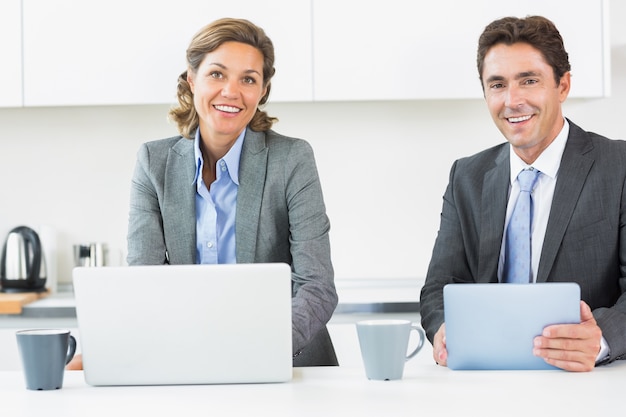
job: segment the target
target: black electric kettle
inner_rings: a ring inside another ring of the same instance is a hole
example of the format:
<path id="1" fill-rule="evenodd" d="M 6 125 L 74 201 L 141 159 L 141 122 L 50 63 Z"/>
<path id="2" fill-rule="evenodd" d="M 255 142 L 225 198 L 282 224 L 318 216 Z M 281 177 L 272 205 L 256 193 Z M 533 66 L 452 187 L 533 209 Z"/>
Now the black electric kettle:
<path id="1" fill-rule="evenodd" d="M 0 284 L 2 292 L 34 292 L 45 291 L 46 275 L 45 261 L 42 246 L 38 234 L 31 228 L 24 226 L 20 226 L 11 230 L 5 240 L 0 261 Z"/>

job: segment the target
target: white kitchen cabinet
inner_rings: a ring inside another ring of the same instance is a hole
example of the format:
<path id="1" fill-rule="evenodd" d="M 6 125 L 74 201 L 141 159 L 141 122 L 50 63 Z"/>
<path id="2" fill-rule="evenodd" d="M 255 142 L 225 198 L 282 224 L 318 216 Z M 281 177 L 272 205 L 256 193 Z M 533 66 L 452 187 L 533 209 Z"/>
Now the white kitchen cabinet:
<path id="1" fill-rule="evenodd" d="M 0 65 L 0 107 L 16 107 L 22 105 L 22 61 L 21 38 L 21 0 L 3 0 L 0 4 L 0 54 L 2 65 Z"/>
<path id="2" fill-rule="evenodd" d="M 367 0 L 313 0 L 314 76 L 314 101 L 329 101 L 480 98 L 482 93 L 476 68 L 476 49 L 479 36 L 486 25 L 496 18 L 512 15 L 521 17 L 536 14 L 550 18 L 559 28 L 569 54 L 572 67 L 572 89 L 570 97 L 602 97 L 609 94 L 609 49 L 607 0 L 572 0 L 565 3 L 556 1 L 528 0 L 521 2 L 505 2 L 498 0 L 457 0 L 425 1 L 387 0 L 383 2 Z"/>
<path id="3" fill-rule="evenodd" d="M 199 28 L 217 18 L 227 16 L 248 18 L 264 28 L 275 43 L 277 73 L 273 81 L 270 100 L 274 102 L 445 99 L 481 98 L 482 92 L 476 71 L 475 56 L 478 37 L 486 24 L 496 18 L 508 15 L 542 14 L 553 20 L 560 29 L 570 56 L 573 78 L 571 97 L 604 97 L 609 95 L 610 76 L 607 0 L 570 0 L 565 7 L 557 1 L 531 0 L 520 2 L 502 2 L 498 0 L 458 0 L 424 1 L 388 0 L 383 3 L 367 0 L 269 0 L 265 2 L 246 0 L 219 3 L 194 0 L 167 2 L 112 0 L 105 1 L 61 0 L 7 0 L 0 5 L 1 50 L 8 64 L 0 68 L 0 106 L 114 105 L 175 103 L 176 79 L 185 68 L 185 51 L 192 36 Z M 23 24 L 23 50 L 16 39 L 20 39 L 21 20 Z M 23 6 L 23 19 L 19 19 L 20 2 Z"/>
<path id="4" fill-rule="evenodd" d="M 203 26 L 220 17 L 244 17 L 264 28 L 274 43 L 276 55 L 276 74 L 273 80 L 270 101 L 310 101 L 312 96 L 311 27 L 309 1 L 270 0 L 262 2 L 255 0 L 239 0 L 235 2 L 218 2 L 191 0 L 156 2 L 149 0 L 118 0 L 96 1 L 72 0 L 23 0 L 24 16 L 24 106 L 119 105 L 134 104 L 175 103 L 177 78 L 186 68 L 185 52 L 191 38 Z"/>

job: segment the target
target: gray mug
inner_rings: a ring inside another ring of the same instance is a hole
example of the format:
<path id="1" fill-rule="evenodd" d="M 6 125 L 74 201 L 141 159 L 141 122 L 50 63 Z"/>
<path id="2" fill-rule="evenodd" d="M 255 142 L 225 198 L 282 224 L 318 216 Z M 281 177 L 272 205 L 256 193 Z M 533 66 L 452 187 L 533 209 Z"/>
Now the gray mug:
<path id="1" fill-rule="evenodd" d="M 382 320 L 372 320 L 358 321 L 356 325 L 362 357 L 364 364 L 367 378 L 371 380 L 397 380 L 402 378 L 405 363 L 419 352 L 425 343 L 425 333 L 421 328 L 407 320 L 396 320 L 384 319 Z M 411 330 L 417 331 L 419 338 L 418 346 L 407 355 L 408 344 Z"/>
<path id="2" fill-rule="evenodd" d="M 22 361 L 23 369 L 26 381 L 26 388 L 32 390 L 53 390 L 62 388 L 65 367 L 72 359 L 76 350 L 76 341 L 69 330 L 47 329 L 34 329 L 32 330 L 21 330 L 16 333 L 18 347 Z"/>

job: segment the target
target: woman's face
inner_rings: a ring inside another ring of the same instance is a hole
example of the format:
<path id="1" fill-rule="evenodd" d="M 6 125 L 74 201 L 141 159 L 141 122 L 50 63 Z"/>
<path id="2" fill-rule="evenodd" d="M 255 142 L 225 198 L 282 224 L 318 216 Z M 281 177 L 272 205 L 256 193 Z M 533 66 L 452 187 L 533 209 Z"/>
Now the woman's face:
<path id="1" fill-rule="evenodd" d="M 200 130 L 203 141 L 210 144 L 230 146 L 252 119 L 260 102 L 266 91 L 263 81 L 263 55 L 258 49 L 247 44 L 236 42 L 226 42 L 215 50 L 206 54 L 196 73 L 189 71 L 187 79 L 194 95 L 194 105 L 200 120 Z"/>

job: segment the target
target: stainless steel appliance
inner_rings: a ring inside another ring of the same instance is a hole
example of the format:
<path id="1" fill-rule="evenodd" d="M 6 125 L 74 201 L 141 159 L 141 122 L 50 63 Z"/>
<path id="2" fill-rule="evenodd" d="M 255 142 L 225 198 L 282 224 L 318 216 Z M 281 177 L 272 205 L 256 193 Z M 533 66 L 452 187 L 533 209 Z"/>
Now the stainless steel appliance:
<path id="1" fill-rule="evenodd" d="M 0 261 L 0 284 L 2 292 L 34 292 L 45 291 L 46 277 L 46 269 L 44 256 L 42 246 L 38 234 L 32 229 L 26 226 L 20 226 L 11 230 L 5 240 Z"/>
<path id="2" fill-rule="evenodd" d="M 75 266 L 82 267 L 99 267 L 107 265 L 108 251 L 108 246 L 104 243 L 91 243 L 89 244 L 75 244 L 73 247 Z"/>

